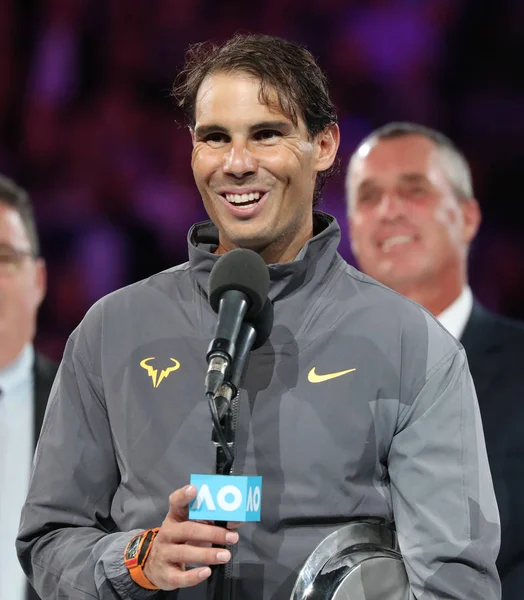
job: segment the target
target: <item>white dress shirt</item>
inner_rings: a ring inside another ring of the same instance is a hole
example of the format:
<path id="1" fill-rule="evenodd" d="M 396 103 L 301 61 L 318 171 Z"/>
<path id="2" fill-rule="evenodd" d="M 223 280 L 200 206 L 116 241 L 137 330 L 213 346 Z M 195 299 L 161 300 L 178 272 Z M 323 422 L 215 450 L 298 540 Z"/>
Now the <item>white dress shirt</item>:
<path id="1" fill-rule="evenodd" d="M 34 438 L 34 378 L 33 374 L 34 352 L 32 345 L 26 345 L 17 359 L 9 366 L 0 370 L 0 600 L 25 600 L 27 581 L 18 561 L 15 550 L 15 542 L 19 525 L 21 509 L 27 494 L 32 462 Z"/>
<path id="2" fill-rule="evenodd" d="M 472 292 L 469 286 L 465 286 L 462 291 L 459 297 L 441 313 L 436 317 L 440 322 L 455 338 L 459 340 L 463 333 L 472 310 L 473 304 L 473 297 Z"/>

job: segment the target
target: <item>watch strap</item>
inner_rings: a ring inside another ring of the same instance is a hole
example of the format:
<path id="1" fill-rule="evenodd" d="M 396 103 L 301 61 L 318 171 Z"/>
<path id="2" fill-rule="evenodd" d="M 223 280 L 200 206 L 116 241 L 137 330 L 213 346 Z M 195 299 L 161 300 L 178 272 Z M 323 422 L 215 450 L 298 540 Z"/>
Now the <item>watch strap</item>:
<path id="1" fill-rule="evenodd" d="M 160 528 L 154 528 L 136 534 L 129 542 L 124 553 L 124 562 L 127 567 L 131 577 L 135 583 L 144 588 L 150 590 L 159 590 L 160 588 L 151 583 L 144 573 L 143 569 L 152 547 L 153 542 Z M 133 557 L 128 557 L 128 549 L 133 545 L 137 543 L 137 538 L 141 538 L 138 542 L 138 547 Z"/>

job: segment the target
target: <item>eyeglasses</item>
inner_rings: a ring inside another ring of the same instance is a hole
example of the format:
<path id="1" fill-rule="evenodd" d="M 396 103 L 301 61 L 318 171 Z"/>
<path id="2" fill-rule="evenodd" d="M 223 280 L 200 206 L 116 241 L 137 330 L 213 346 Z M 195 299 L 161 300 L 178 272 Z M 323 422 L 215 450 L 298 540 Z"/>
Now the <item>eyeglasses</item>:
<path id="1" fill-rule="evenodd" d="M 33 251 L 29 250 L 18 249 L 6 244 L 0 244 L 0 275 L 5 275 L 7 276 L 16 274 L 20 269 L 25 258 L 30 257 L 35 258 Z"/>

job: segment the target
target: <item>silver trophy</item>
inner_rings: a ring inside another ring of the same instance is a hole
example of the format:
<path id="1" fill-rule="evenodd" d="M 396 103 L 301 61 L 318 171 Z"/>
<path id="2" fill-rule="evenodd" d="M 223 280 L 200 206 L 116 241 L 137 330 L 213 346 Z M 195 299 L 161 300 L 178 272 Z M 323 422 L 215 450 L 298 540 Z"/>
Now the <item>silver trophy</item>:
<path id="1" fill-rule="evenodd" d="M 412 596 L 401 553 L 399 549 L 395 530 L 382 519 L 376 518 L 363 518 L 354 520 L 325 538 L 311 553 L 299 574 L 291 595 L 291 600 L 410 600 Z"/>

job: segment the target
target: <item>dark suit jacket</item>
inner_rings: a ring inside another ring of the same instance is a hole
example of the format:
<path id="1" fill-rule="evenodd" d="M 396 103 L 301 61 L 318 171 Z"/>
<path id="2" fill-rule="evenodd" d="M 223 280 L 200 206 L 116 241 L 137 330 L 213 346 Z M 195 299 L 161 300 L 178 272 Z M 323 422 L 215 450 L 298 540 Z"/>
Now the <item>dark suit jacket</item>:
<path id="1" fill-rule="evenodd" d="M 487 449 L 501 520 L 502 543 L 497 564 L 502 584 L 502 600 L 524 600 L 524 325 L 492 314 L 475 302 L 461 341 L 466 351 L 471 372 L 476 388 L 482 419 Z"/>
<path id="2" fill-rule="evenodd" d="M 35 353 L 35 361 L 33 369 L 34 373 L 34 399 L 35 403 L 34 408 L 34 427 L 33 431 L 34 437 L 34 447 L 36 445 L 41 428 L 50 391 L 57 371 L 58 366 L 40 354 Z M 28 583 L 26 596 L 27 600 L 40 600 L 32 588 Z"/>

